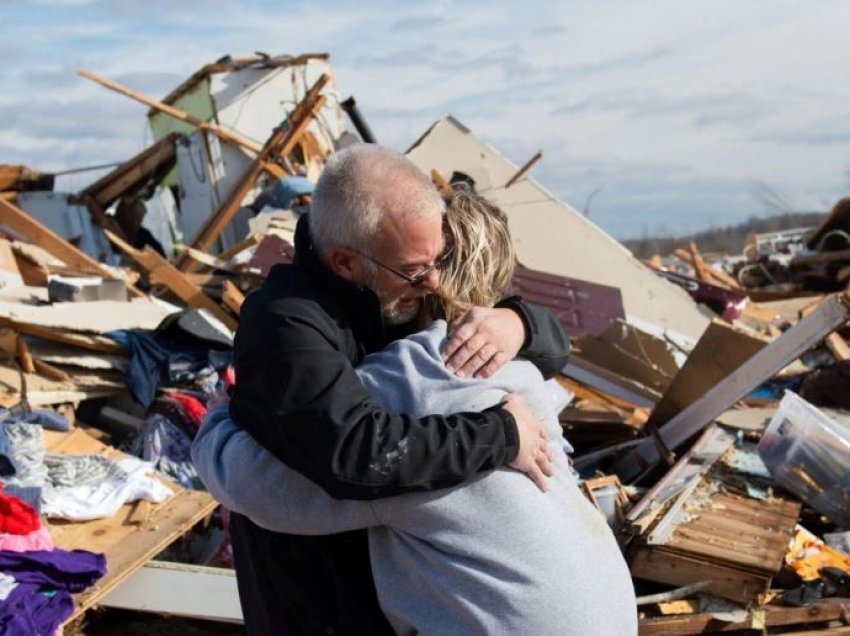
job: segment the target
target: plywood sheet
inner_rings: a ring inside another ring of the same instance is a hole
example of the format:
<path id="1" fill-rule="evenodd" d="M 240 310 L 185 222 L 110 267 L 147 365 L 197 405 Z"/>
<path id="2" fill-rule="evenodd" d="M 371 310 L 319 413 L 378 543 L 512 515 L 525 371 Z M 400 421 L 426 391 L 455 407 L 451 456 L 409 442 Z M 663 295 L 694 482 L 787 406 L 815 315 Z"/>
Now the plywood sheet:
<path id="1" fill-rule="evenodd" d="M 79 549 L 105 553 L 107 561 L 107 574 L 94 586 L 75 596 L 75 611 L 69 622 L 97 603 L 100 599 L 215 509 L 218 503 L 206 492 L 186 490 L 171 482 L 166 482 L 175 494 L 165 502 L 158 504 L 126 504 L 111 518 L 86 522 L 48 521 L 49 529 L 57 547 L 68 550 Z M 50 452 L 74 454 L 100 454 L 117 460 L 124 454 L 90 436 L 80 428 L 68 433 L 45 431 L 45 445 Z M 147 505 L 147 512 L 141 516 L 135 508 Z"/>
<path id="2" fill-rule="evenodd" d="M 698 399 L 768 344 L 768 340 L 739 330 L 724 322 L 716 320 L 711 323 L 651 414 L 648 425 L 660 426 L 671 419 Z"/>
<path id="3" fill-rule="evenodd" d="M 559 200 L 531 178 L 525 177 L 509 188 L 503 187 L 519 168 L 451 117 L 435 123 L 408 152 L 408 157 L 428 175 L 433 168 L 446 176 L 460 170 L 475 179 L 478 190 L 506 211 L 520 261 L 526 266 L 546 272 L 620 288 L 627 317 L 634 316 L 697 340 L 710 321 L 684 290 L 660 278 L 613 238 L 577 211 Z"/>
<path id="4" fill-rule="evenodd" d="M 26 396 L 30 405 L 34 407 L 47 405 L 67 403 L 77 403 L 85 399 L 106 396 L 126 391 L 126 386 L 122 383 L 108 384 L 100 381 L 80 386 L 73 382 L 51 380 L 36 374 L 23 373 L 26 384 Z M 7 407 L 14 405 L 20 402 L 22 398 L 21 389 L 21 373 L 8 362 L 1 362 L 0 367 L 0 406 Z"/>

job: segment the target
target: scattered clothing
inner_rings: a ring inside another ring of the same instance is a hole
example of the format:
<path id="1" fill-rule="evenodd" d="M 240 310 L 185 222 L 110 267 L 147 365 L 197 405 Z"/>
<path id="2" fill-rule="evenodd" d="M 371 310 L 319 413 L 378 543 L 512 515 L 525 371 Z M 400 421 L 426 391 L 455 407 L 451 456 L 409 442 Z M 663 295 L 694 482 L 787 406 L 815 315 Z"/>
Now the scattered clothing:
<path id="1" fill-rule="evenodd" d="M 232 360 L 232 353 L 228 351 L 186 345 L 172 342 L 152 333 L 139 330 L 113 331 L 108 335 L 131 351 L 131 356 L 125 377 L 130 394 L 137 403 L 147 409 L 154 400 L 158 388 L 196 380 L 210 381 L 214 384 L 217 380 L 215 369 L 226 366 Z"/>
<path id="2" fill-rule="evenodd" d="M 191 459 L 191 438 L 169 418 L 159 413 L 155 413 L 147 417 L 140 433 L 131 449 L 132 454 L 136 455 L 149 462 L 157 469 L 185 488 L 198 490 L 203 489 L 203 485 L 197 474 L 195 467 Z"/>
<path id="3" fill-rule="evenodd" d="M 6 421 L 0 427 L 0 438 L 6 439 L 0 446 L 6 448 L 4 452 L 8 465 L 13 467 L 13 473 L 0 476 L 6 493 L 15 496 L 31 505 L 36 511 L 40 512 L 40 498 L 41 488 L 48 474 L 43 460 L 45 455 L 41 425 L 17 421 Z"/>
<path id="4" fill-rule="evenodd" d="M 122 478 L 123 472 L 114 461 L 100 455 L 74 455 L 50 454 L 45 456 L 45 463 L 48 473 L 48 481 L 54 487 L 69 487 L 96 484 L 108 479 Z"/>
<path id="5" fill-rule="evenodd" d="M 40 519 L 37 512 L 28 504 L 15 497 L 0 492 L 0 533 L 4 533 L 10 535 L 26 535 L 40 528 Z"/>
<path id="6" fill-rule="evenodd" d="M 9 595 L 18 585 L 17 581 L 11 576 L 0 572 L 0 601 L 5 601 Z"/>
<path id="7" fill-rule="evenodd" d="M 0 607 L 0 633 L 12 635 L 52 635 L 58 626 L 72 614 L 74 605 L 71 594 L 83 591 L 107 573 L 105 555 L 80 550 L 66 551 L 57 549 L 52 551 L 14 552 L 0 551 L 0 570 L 13 579 L 14 583 Z M 3 585 L 7 588 L 11 585 L 7 580 Z"/>
<path id="8" fill-rule="evenodd" d="M 90 459 L 80 460 L 80 456 L 64 455 L 51 456 L 50 476 L 56 475 L 56 481 L 49 477 L 42 492 L 43 512 L 49 517 L 80 521 L 112 517 L 123 504 L 141 499 L 159 503 L 167 499 L 173 492 L 150 473 L 154 470 L 151 464 L 134 457 L 128 457 L 113 463 L 114 467 L 105 470 L 103 479 L 91 481 L 92 470 L 103 471 L 102 462 L 93 460 L 94 456 L 84 456 Z M 81 481 L 72 485 L 64 485 L 72 475 L 78 475 Z M 84 461 L 85 469 L 78 471 L 80 461 Z"/>
<path id="9" fill-rule="evenodd" d="M 25 535 L 5 534 L 0 534 L 0 550 L 4 550 L 16 552 L 42 551 L 50 551 L 55 547 L 48 529 L 41 524 L 37 529 Z"/>

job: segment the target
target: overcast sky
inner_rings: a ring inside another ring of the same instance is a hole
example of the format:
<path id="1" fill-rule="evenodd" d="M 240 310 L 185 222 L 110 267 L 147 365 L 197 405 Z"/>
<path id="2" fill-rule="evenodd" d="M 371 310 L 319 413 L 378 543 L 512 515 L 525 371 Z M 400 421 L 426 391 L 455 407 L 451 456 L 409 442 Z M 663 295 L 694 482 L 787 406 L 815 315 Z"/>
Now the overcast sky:
<path id="1" fill-rule="evenodd" d="M 144 107 L 74 75 L 82 66 L 160 98 L 196 69 L 226 54 L 329 52 L 342 96 L 353 94 L 379 140 L 402 151 L 435 120 L 450 113 L 519 165 L 541 148 L 545 156 L 532 173 L 546 187 L 579 210 L 590 198 L 589 217 L 619 238 L 664 232 L 684 233 L 776 212 L 765 200 L 779 201 L 790 210 L 824 210 L 850 188 L 850 1 L 715 0 L 711 2 L 599 0 L 592 2 L 270 2 L 145 0 L 0 0 L 2 83 L 0 94 L 0 163 L 24 163 L 41 170 L 60 170 L 126 159 L 150 143 Z M 71 186 L 84 186 L 87 177 L 79 176 Z"/>

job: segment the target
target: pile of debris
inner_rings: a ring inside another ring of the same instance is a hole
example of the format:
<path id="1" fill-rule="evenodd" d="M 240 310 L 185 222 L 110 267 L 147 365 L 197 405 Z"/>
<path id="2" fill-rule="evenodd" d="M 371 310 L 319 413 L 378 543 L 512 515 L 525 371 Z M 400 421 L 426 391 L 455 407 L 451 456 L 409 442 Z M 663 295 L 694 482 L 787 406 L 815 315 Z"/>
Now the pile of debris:
<path id="1" fill-rule="evenodd" d="M 617 531 L 640 594 L 641 633 L 678 634 L 834 627 L 847 624 L 850 573 L 850 428 L 844 413 L 850 351 L 843 330 L 850 317 L 850 297 L 840 291 L 850 278 L 844 223 L 850 200 L 843 200 L 806 240 L 807 250 L 791 257 L 782 280 L 760 254 L 762 240 L 734 269 L 708 263 L 694 243 L 675 254 L 687 272 L 674 272 L 658 259 L 649 268 L 603 231 L 528 177 L 540 153 L 520 167 L 509 161 L 450 116 L 432 125 L 406 153 L 443 190 L 460 179 L 507 211 L 521 264 L 513 283 L 517 294 L 553 310 L 574 340 L 574 353 L 559 379 L 576 397 L 559 416 L 588 496 Z M 88 72 L 80 74 L 147 105 L 155 143 L 79 193 L 54 193 L 52 177 L 19 167 L 0 168 L 0 350 L 0 406 L 17 417 L 39 407 L 56 410 L 75 423 L 70 432 L 45 431 L 45 444 L 52 453 L 86 452 L 117 458 L 135 454 L 155 466 L 174 494 L 161 503 L 125 504 L 108 518 L 47 523 L 57 546 L 105 552 L 109 573 L 93 588 L 76 596 L 74 617 L 96 604 L 229 620 L 240 618 L 232 577 L 200 567 L 163 564 L 163 558 L 201 564 L 227 564 L 227 543 L 212 502 L 198 481 L 186 451 L 209 402 L 230 380 L 228 365 L 241 303 L 275 263 L 292 261 L 294 225 L 328 156 L 352 142 L 374 140 L 351 100 L 339 100 L 324 53 L 298 56 L 226 58 L 204 67 L 160 102 Z M 220 587 L 201 599 L 186 596 L 202 576 Z M 751 285 L 757 268 L 767 271 L 770 287 Z M 349 112 L 357 133 L 347 131 L 343 112 Z"/>

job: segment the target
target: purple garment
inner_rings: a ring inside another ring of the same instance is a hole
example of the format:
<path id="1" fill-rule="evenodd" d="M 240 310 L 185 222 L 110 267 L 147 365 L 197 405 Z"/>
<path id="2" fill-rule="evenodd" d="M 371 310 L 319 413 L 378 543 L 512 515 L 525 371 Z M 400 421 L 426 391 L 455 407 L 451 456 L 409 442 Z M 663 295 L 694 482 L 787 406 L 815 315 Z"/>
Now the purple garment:
<path id="1" fill-rule="evenodd" d="M 81 550 L 68 551 L 58 549 L 51 551 L 18 552 L 0 551 L 0 571 L 14 577 L 19 584 L 0 605 L 0 633 L 12 635 L 37 635 L 52 636 L 58 626 L 73 613 L 73 600 L 70 594 L 83 591 L 106 573 L 106 560 L 104 555 Z"/>

